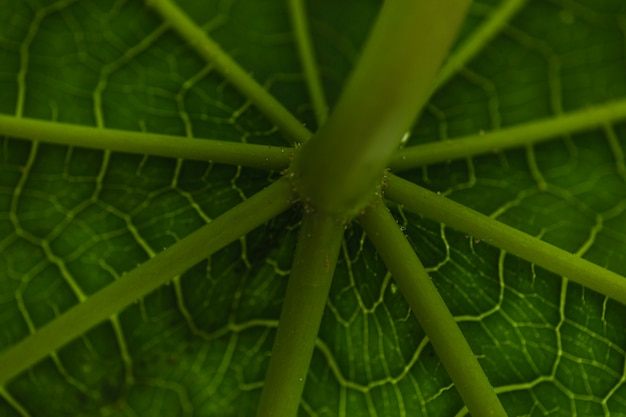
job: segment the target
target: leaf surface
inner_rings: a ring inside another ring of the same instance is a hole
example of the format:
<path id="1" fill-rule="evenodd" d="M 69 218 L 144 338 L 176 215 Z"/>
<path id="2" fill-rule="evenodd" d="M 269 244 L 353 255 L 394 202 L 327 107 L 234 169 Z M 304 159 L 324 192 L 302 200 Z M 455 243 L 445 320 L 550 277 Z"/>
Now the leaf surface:
<path id="1" fill-rule="evenodd" d="M 300 214 L 296 207 L 238 241 L 84 335 L 9 383 L 0 394 L 0 416 L 48 416 L 250 416 L 256 408 L 290 268 Z M 81 149 L 0 136 L 0 351 L 278 178 L 279 173 L 200 162 Z M 141 2 L 66 1 L 7 1 L 0 16 L 0 113 L 83 125 L 269 145 L 289 144 L 270 122 Z M 457 231 L 395 206 L 393 212 L 461 326 L 510 416 L 602 416 L 626 414 L 626 307 Z M 475 58 L 437 91 L 414 127 L 406 147 L 518 125 L 626 97 L 626 7 L 621 0 L 529 1 L 491 41 L 479 45 Z M 626 173 L 624 155 L 626 125 L 617 121 L 588 132 L 560 136 L 546 143 L 416 168 L 401 174 L 406 178 L 625 276 L 626 272 Z M 300 416 L 463 416 L 463 403 L 386 269 L 357 224 L 348 228 L 306 386 Z M 302 122 L 314 131 L 315 122 L 285 2 L 181 2 L 181 7 Z M 332 107 L 380 5 L 375 1 L 317 1 L 308 6 L 309 21 L 325 92 Z M 456 49 L 490 19 L 501 1 L 475 1 Z"/>

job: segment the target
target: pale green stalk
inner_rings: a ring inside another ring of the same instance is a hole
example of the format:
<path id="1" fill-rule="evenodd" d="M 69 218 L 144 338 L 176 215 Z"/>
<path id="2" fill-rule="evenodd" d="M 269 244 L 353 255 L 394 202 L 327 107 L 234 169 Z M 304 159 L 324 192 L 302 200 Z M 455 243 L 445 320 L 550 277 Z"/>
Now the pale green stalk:
<path id="1" fill-rule="evenodd" d="M 507 417 L 506 413 L 472 350 L 427 272 L 385 205 L 379 202 L 373 206 L 368 207 L 359 220 L 373 244 L 387 266 L 403 295 L 429 339 L 447 372 L 472 416 Z"/>
<path id="2" fill-rule="evenodd" d="M 389 175 L 385 196 L 411 210 L 433 220 L 440 222 L 471 236 L 542 267 L 621 303 L 626 305 L 626 278 L 516 229 L 412 183 L 393 175 Z"/>
<path id="3" fill-rule="evenodd" d="M 328 108 L 315 56 L 313 43 L 309 29 L 306 9 L 305 0 L 289 0 L 290 13 L 296 41 L 298 46 L 298 50 L 309 92 L 318 127 L 323 125 L 327 119 Z"/>
<path id="4" fill-rule="evenodd" d="M 155 9 L 168 24 L 203 58 L 217 69 L 226 79 L 248 99 L 293 142 L 303 142 L 311 138 L 311 133 L 276 99 L 235 61 L 212 39 L 205 33 L 203 29 L 188 16 L 176 5 L 169 0 L 146 0 L 146 4 Z"/>
<path id="5" fill-rule="evenodd" d="M 74 306 L 53 320 L 0 354 L 0 386 L 4 386 L 11 379 L 51 353 L 111 316 L 121 311 L 128 305 L 146 295 L 238 238 L 279 214 L 294 202 L 289 182 L 281 179 L 184 238 L 96 293 L 83 302 Z"/>
<path id="6" fill-rule="evenodd" d="M 287 167 L 290 161 L 292 150 L 289 148 L 237 143 L 206 139 L 193 139 L 177 136 L 91 127 L 3 115 L 0 115 L 0 134 L 48 143 L 130 153 L 197 160 L 275 170 L 281 170 Z"/>
<path id="7" fill-rule="evenodd" d="M 298 192 L 314 209 L 349 218 L 375 196 L 376 187 L 391 156 L 427 99 L 435 74 L 444 58 L 464 17 L 469 1 L 465 0 L 430 1 L 397 0 L 384 2 L 375 25 L 358 62 L 346 85 L 336 106 L 329 118 L 312 140 L 303 145 L 301 151 L 296 153 L 291 173 Z"/>
<path id="8" fill-rule="evenodd" d="M 460 138 L 407 147 L 397 152 L 390 163 L 391 170 L 398 171 L 406 170 L 429 164 L 463 158 L 529 144 L 547 140 L 558 136 L 587 130 L 626 119 L 626 100 L 620 100 L 612 103 L 592 106 L 587 108 L 546 119 L 531 122 L 488 133 L 481 132 Z"/>
<path id="9" fill-rule="evenodd" d="M 339 222 L 335 218 L 319 213 L 305 213 L 299 233 L 296 250 L 278 327 L 259 405 L 257 411 L 257 417 L 293 417 L 297 415 L 301 397 L 331 284 L 343 236 L 344 224 Z"/>
<path id="10" fill-rule="evenodd" d="M 528 0 L 503 0 L 493 12 L 484 18 L 484 22 L 459 45 L 448 58 L 437 75 L 434 85 L 433 90 L 437 90 L 456 74 L 460 70 L 465 66 L 479 53 L 484 50 L 486 46 L 509 22 L 528 2 Z"/>

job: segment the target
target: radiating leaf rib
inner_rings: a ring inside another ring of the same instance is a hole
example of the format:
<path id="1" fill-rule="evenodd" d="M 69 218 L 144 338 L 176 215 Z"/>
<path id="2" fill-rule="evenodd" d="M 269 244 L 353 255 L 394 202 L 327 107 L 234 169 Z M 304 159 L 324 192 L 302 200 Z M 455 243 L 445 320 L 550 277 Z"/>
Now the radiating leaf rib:
<path id="1" fill-rule="evenodd" d="M 279 214 L 293 204 L 293 196 L 289 182 L 283 179 L 275 183 L 179 241 L 90 297 L 84 302 L 74 306 L 13 346 L 0 353 L 0 386 L 4 386 L 13 378 L 46 356 L 138 299 L 148 294 L 231 242 Z"/>
<path id="2" fill-rule="evenodd" d="M 397 202 L 410 210 L 442 223 L 533 263 L 626 305 L 626 278 L 561 249 L 446 198 L 394 175 L 389 175 L 386 197 Z"/>
<path id="3" fill-rule="evenodd" d="M 292 417 L 297 415 L 312 355 L 329 292 L 343 235 L 344 225 L 333 217 L 320 213 L 306 213 L 303 218 L 298 237 L 298 242 L 277 331 L 256 417 Z"/>
<path id="4" fill-rule="evenodd" d="M 195 49 L 197 53 L 209 63 L 213 64 L 219 72 L 231 82 L 243 95 L 254 103 L 257 108 L 282 130 L 291 141 L 302 143 L 310 138 L 311 132 L 298 120 L 277 100 L 262 86 L 255 80 L 192 20 L 179 7 L 169 0 L 146 0 L 146 4 L 156 10 L 167 23 Z"/>
<path id="5" fill-rule="evenodd" d="M 389 167 L 396 172 L 416 168 L 421 166 L 470 157 L 486 153 L 491 153 L 510 148 L 548 140 L 559 136 L 583 131 L 624 120 L 626 116 L 626 100 L 621 100 L 600 105 L 595 105 L 588 108 L 541 120 L 505 128 L 494 132 L 483 132 L 455 139 L 412 146 L 399 150 L 394 156 Z"/>
<path id="6" fill-rule="evenodd" d="M 529 0 L 503 0 L 490 16 L 485 19 L 485 23 L 469 35 L 453 52 L 449 57 L 437 75 L 432 91 L 436 91 L 449 81 L 452 77 L 478 54 L 484 49 L 485 45 L 489 43 L 502 29 L 526 4 Z"/>
<path id="7" fill-rule="evenodd" d="M 363 226 L 368 236 L 378 251 L 420 324 L 426 333 L 465 404 L 472 415 L 481 416 L 506 417 L 507 415 L 473 352 L 445 303 L 418 257 L 384 204 L 380 202 L 367 208 L 364 215 L 360 216 L 359 221 Z"/>
<path id="8" fill-rule="evenodd" d="M 300 58 L 302 65 L 318 127 L 322 126 L 326 120 L 328 111 L 328 107 L 315 55 L 313 40 L 311 36 L 306 9 L 305 0 L 289 0 L 290 13 L 296 41 Z"/>
<path id="9" fill-rule="evenodd" d="M 282 170 L 288 166 L 293 151 L 289 148 L 241 143 L 207 139 L 193 139 L 184 137 L 144 132 L 137 132 L 112 129 L 105 129 L 3 115 L 0 115 L 0 134 L 55 144 L 139 154 L 189 159 L 275 170 Z"/>
<path id="10" fill-rule="evenodd" d="M 0 397 L 6 401 L 12 408 L 18 412 L 20 416 L 30 417 L 29 413 L 20 402 L 15 399 L 4 387 L 5 386 L 0 386 Z"/>

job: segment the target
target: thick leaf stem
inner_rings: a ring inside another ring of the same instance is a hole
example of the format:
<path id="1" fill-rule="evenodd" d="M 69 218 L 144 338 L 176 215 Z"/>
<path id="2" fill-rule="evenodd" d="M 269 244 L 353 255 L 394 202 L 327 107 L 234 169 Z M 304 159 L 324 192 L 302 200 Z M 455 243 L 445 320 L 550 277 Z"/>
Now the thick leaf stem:
<path id="1" fill-rule="evenodd" d="M 10 116 L 0 114 L 0 134 L 54 144 L 149 155 L 197 160 L 275 170 L 281 170 L 287 167 L 290 161 L 292 150 L 289 148 L 237 143 L 206 139 L 199 139 L 151 133 L 99 128 Z"/>
<path id="2" fill-rule="evenodd" d="M 304 0 L 289 0 L 291 18 L 300 57 L 310 95 L 313 108 L 318 126 L 322 126 L 325 122 L 327 117 L 328 108 L 316 60 L 311 34 L 309 30 L 306 7 Z"/>
<path id="3" fill-rule="evenodd" d="M 311 138 L 311 133 L 276 99 L 235 61 L 212 39 L 205 33 L 203 29 L 188 16 L 176 5 L 169 0 L 146 0 L 146 4 L 156 10 L 161 16 L 199 55 L 212 65 L 265 115 L 283 131 L 287 138 L 295 142 L 303 142 Z"/>
<path id="4" fill-rule="evenodd" d="M 305 213 L 300 230 L 290 278 L 288 285 L 260 402 L 257 412 L 257 417 L 292 417 L 296 416 L 323 314 L 343 236 L 344 224 L 339 222 L 335 218 L 319 213 Z"/>
<path id="5" fill-rule="evenodd" d="M 374 206 L 369 206 L 359 220 L 367 234 L 390 271 L 403 295 L 432 344 L 470 413 L 475 416 L 507 417 L 506 413 L 472 350 L 427 272 L 388 210 L 381 201 Z"/>
<path id="6" fill-rule="evenodd" d="M 626 305 L 626 278 L 516 229 L 412 183 L 393 175 L 389 175 L 386 197 L 403 205 L 408 209 L 463 232 L 471 236 L 542 267 Z"/>
<path id="7" fill-rule="evenodd" d="M 33 333 L 0 354 L 0 386 L 4 386 L 11 379 L 51 353 L 140 298 L 146 295 L 238 238 L 279 214 L 294 202 L 289 182 L 281 179 L 270 186 L 189 235 L 96 293 L 85 301 L 71 308 Z"/>
<path id="8" fill-rule="evenodd" d="M 297 191 L 317 210 L 348 217 L 354 214 L 374 197 L 376 187 L 390 158 L 427 99 L 435 74 L 444 58 L 464 17 L 469 0 L 425 1 L 401 0 L 384 2 L 376 22 L 360 58 L 326 124 L 296 154 L 292 168 Z"/>
<path id="9" fill-rule="evenodd" d="M 411 169 L 424 165 L 464 158 L 518 146 L 526 145 L 550 139 L 560 135 L 569 134 L 587 130 L 626 119 L 626 100 L 620 100 L 612 103 L 592 106 L 587 108 L 546 119 L 531 122 L 488 133 L 482 132 L 460 138 L 407 147 L 397 152 L 390 163 L 390 167 L 395 171 L 399 171 Z"/>

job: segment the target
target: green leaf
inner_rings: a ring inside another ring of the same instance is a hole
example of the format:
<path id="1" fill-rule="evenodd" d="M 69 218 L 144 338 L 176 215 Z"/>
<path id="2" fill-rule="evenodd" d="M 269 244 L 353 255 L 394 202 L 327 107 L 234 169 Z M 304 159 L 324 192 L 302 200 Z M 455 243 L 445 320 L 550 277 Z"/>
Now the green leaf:
<path id="1" fill-rule="evenodd" d="M 247 416 L 255 414 L 285 291 L 302 210 L 297 206 L 243 237 L 73 341 L 0 388 L 0 416 Z M 281 173 L 218 163 L 87 149 L 0 136 L 0 354 L 56 317 L 278 179 Z M 142 2 L 7 0 L 0 14 L 0 114 L 87 126 L 264 145 L 288 146 L 291 140 L 251 97 L 244 95 Z M 454 316 L 510 416 L 604 416 L 626 414 L 626 308 L 622 304 L 396 204 L 392 211 Z M 622 0 L 551 0 L 530 2 L 485 0 L 473 3 L 450 62 L 454 64 L 411 132 L 406 147 L 509 129 L 626 99 L 626 6 Z M 455 153 L 453 160 L 425 159 L 401 173 L 402 177 L 624 276 L 626 272 L 626 125 L 612 114 L 598 124 L 573 133 L 567 123 L 547 141 L 483 153 Z M 463 402 L 395 283 L 358 224 L 347 229 L 299 411 L 301 416 L 454 416 L 466 414 Z M 180 7 L 235 60 L 311 131 L 316 129 L 316 114 L 299 54 L 287 2 L 180 2 Z M 310 1 L 306 10 L 323 91 L 331 110 L 380 6 L 379 1 Z"/>

